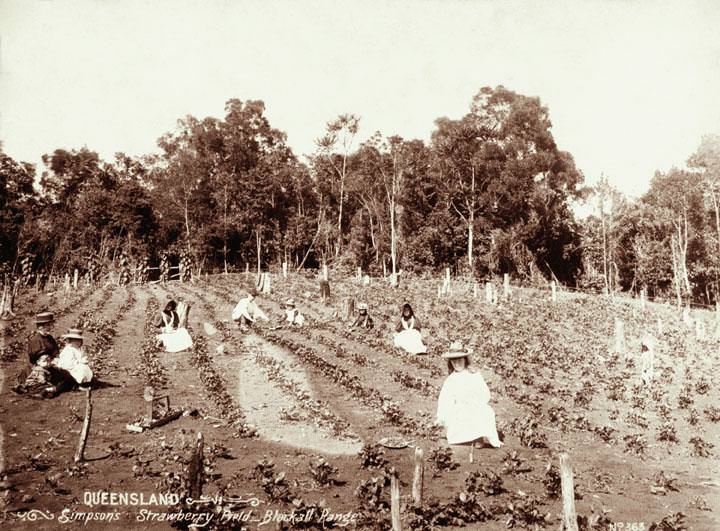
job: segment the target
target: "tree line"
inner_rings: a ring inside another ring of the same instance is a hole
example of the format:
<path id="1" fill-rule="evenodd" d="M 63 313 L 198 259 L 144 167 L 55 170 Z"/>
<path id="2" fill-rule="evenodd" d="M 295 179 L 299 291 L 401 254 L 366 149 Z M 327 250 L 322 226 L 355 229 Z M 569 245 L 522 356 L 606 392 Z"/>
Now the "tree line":
<path id="1" fill-rule="evenodd" d="M 654 293 L 714 299 L 718 283 L 718 252 L 720 248 L 720 221 L 717 204 L 718 155 L 709 139 L 691 159 L 693 171 L 676 170 L 656 175 L 647 194 L 636 202 L 627 201 L 603 180 L 597 188 L 587 189 L 570 153 L 560 150 L 553 138 L 548 110 L 540 100 L 501 87 L 484 87 L 472 98 L 468 113 L 458 119 L 437 118 L 429 142 L 377 133 L 358 143 L 363 120 L 352 114 L 339 115 L 318 132 L 315 151 L 301 161 L 287 144 L 286 135 L 268 122 L 263 101 L 228 100 L 223 119 L 186 117 L 158 139 L 159 153 L 136 158 L 119 152 L 108 162 L 89 149 L 58 149 L 42 157 L 44 169 L 38 176 L 34 166 L 0 153 L 0 261 L 8 271 L 18 271 L 19 260 L 30 255 L 34 270 L 52 274 L 77 268 L 82 272 L 93 259 L 112 269 L 121 253 L 137 261 L 147 256 L 156 264 L 162 252 L 190 252 L 199 268 L 234 271 L 249 265 L 263 269 L 283 261 L 299 269 L 324 263 L 349 271 L 434 271 L 449 266 L 458 273 L 485 277 L 509 272 L 517 279 L 554 279 L 567 284 L 617 291 L 644 287 Z M 589 196 L 601 200 L 600 215 L 577 221 L 569 205 Z"/>

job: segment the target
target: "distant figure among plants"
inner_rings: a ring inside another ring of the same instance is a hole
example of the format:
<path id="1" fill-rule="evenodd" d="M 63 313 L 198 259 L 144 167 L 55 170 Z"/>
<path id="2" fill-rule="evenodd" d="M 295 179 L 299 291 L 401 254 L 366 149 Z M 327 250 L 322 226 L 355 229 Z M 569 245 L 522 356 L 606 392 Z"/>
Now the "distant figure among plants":
<path id="1" fill-rule="evenodd" d="M 156 327 L 162 328 L 162 332 L 156 336 L 157 345 L 164 348 L 166 352 L 179 352 L 191 348 L 193 344 L 192 339 L 184 325 L 180 317 L 178 310 L 178 305 L 175 300 L 170 300 L 166 305 L 155 323 Z"/>
<path id="2" fill-rule="evenodd" d="M 368 307 L 366 303 L 359 303 L 357 307 L 358 313 L 356 320 L 347 327 L 350 328 L 362 328 L 368 330 L 372 329 L 374 325 L 372 318 L 368 315 Z"/>
<path id="3" fill-rule="evenodd" d="M 259 308 L 255 301 L 256 294 L 258 293 L 254 290 L 246 293 L 246 296 L 239 300 L 239 301 L 233 310 L 231 316 L 232 318 L 242 330 L 246 330 L 259 319 L 269 321 L 269 319 L 265 313 Z"/>
<path id="4" fill-rule="evenodd" d="M 491 397 L 489 389 L 482 375 L 469 369 L 470 363 L 470 353 L 466 351 L 460 342 L 453 342 L 448 352 L 441 356 L 448 360 L 448 376 L 443 385 L 439 395 L 436 419 L 436 424 L 446 427 L 447 433 L 447 440 L 449 444 L 473 443 L 484 438 L 492 447 L 499 447 L 503 445 L 499 438 L 495 421 L 495 412 L 489 404 Z"/>
<path id="5" fill-rule="evenodd" d="M 291 298 L 286 301 L 285 306 L 285 317 L 284 322 L 292 325 L 299 326 L 303 326 L 305 322 L 305 318 L 302 314 L 301 315 L 296 307 L 295 300 Z"/>
<path id="6" fill-rule="evenodd" d="M 411 354 L 424 354 L 428 351 L 421 338 L 421 326 L 419 321 L 415 316 L 410 303 L 405 303 L 402 309 L 402 313 L 399 321 L 396 327 L 396 333 L 394 336 L 394 345 L 405 350 Z"/>

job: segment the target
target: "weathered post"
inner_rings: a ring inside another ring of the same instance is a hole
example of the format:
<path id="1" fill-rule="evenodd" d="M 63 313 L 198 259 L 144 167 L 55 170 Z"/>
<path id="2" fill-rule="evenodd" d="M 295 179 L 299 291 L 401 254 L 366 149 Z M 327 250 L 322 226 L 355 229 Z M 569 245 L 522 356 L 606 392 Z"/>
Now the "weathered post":
<path id="1" fill-rule="evenodd" d="M 346 302 L 345 311 L 345 321 L 350 321 L 354 319 L 355 313 L 355 302 L 353 298 L 349 298 Z"/>
<path id="2" fill-rule="evenodd" d="M 640 292 L 640 296 L 641 310 L 645 312 L 646 306 L 646 291 L 643 287 Z"/>
<path id="3" fill-rule="evenodd" d="M 493 286 L 491 282 L 486 282 L 485 285 L 485 299 L 486 303 L 492 303 L 493 299 Z"/>
<path id="4" fill-rule="evenodd" d="M 202 494 L 203 483 L 204 453 L 204 440 L 201 432 L 198 432 L 196 445 L 193 451 L 188 471 L 188 478 L 190 497 L 196 500 L 200 498 Z"/>
<path id="5" fill-rule="evenodd" d="M 272 292 L 271 287 L 271 282 L 270 277 L 268 272 L 264 272 L 263 275 L 262 288 L 261 292 L 265 294 L 269 294 Z"/>
<path id="6" fill-rule="evenodd" d="M 505 272 L 503 282 L 503 298 L 504 300 L 508 300 L 510 296 L 510 281 L 509 274 Z"/>
<path id="7" fill-rule="evenodd" d="M 574 487 L 572 470 L 569 462 L 569 458 L 566 453 L 562 453 L 559 458 L 560 462 L 561 485 L 563 502 L 563 522 L 565 531 L 578 531 L 578 524 L 574 501 Z"/>
<path id="8" fill-rule="evenodd" d="M 329 281 L 328 268 L 326 264 L 325 263 L 323 266 L 323 279 L 327 281 L 328 279 Z"/>
<path id="9" fill-rule="evenodd" d="M 357 280 L 361 280 L 362 278 L 362 269 L 363 268 L 359 267 L 357 269 L 357 277 L 356 275 Z"/>
<path id="10" fill-rule="evenodd" d="M 288 268 L 287 261 L 283 261 L 282 266 L 283 278 L 286 279 L 287 279 L 288 273 Z"/>
<path id="11" fill-rule="evenodd" d="M 626 344 L 624 330 L 624 325 L 623 321 L 616 317 L 615 322 L 615 344 L 614 349 L 615 353 L 619 354 L 626 354 Z"/>
<path id="12" fill-rule="evenodd" d="M 474 282 L 473 287 L 473 298 L 477 299 L 478 295 L 478 286 L 477 282 Z"/>
<path id="13" fill-rule="evenodd" d="M 415 464 L 412 488 L 412 495 L 415 507 L 420 507 L 422 504 L 424 475 L 424 456 L 422 448 L 416 447 L 415 449 L 414 464 Z"/>
<path id="14" fill-rule="evenodd" d="M 92 412 L 91 393 L 91 389 L 86 389 L 86 407 L 85 416 L 80 434 L 79 444 L 74 457 L 74 462 L 76 463 L 84 461 L 84 453 L 87 441 L 91 419 Z"/>
<path id="15" fill-rule="evenodd" d="M 688 307 L 683 308 L 683 322 L 687 328 L 691 328 L 692 326 L 692 320 L 690 315 L 690 311 Z"/>
<path id="16" fill-rule="evenodd" d="M 391 474 L 391 507 L 392 529 L 394 531 L 401 531 L 400 510 L 400 497 L 399 482 L 397 473 L 394 469 Z"/>
<path id="17" fill-rule="evenodd" d="M 555 280 L 554 280 L 550 282 L 551 292 L 551 299 L 553 303 L 557 303 L 557 288 Z"/>

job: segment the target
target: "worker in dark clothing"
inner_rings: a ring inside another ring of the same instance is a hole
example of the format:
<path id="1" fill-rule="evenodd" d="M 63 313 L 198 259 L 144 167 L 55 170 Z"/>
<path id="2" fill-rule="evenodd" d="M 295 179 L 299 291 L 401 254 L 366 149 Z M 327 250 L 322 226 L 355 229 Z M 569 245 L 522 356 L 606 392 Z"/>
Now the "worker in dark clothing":
<path id="1" fill-rule="evenodd" d="M 28 345 L 28 355 L 29 365 L 20 372 L 17 377 L 17 385 L 13 390 L 18 393 L 40 393 L 44 397 L 51 398 L 64 391 L 72 389 L 76 384 L 72 376 L 68 371 L 52 365 L 52 360 L 58 356 L 59 350 L 57 343 L 50 332 L 54 323 L 54 315 L 50 312 L 44 312 L 36 315 L 36 323 L 37 331 L 30 339 Z"/>

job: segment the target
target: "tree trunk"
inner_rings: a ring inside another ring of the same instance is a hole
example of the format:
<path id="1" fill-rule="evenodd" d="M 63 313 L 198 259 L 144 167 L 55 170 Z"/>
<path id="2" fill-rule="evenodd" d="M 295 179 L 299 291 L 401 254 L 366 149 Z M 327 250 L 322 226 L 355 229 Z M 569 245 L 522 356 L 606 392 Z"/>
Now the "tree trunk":
<path id="1" fill-rule="evenodd" d="M 227 276 L 228 271 L 227 258 L 227 202 L 227 183 L 224 186 L 224 199 L 223 228 L 223 252 L 224 268 L 224 272 Z"/>
<path id="2" fill-rule="evenodd" d="M 468 264 L 471 273 L 473 270 L 473 255 L 474 233 L 474 221 L 475 199 L 475 170 L 473 166 L 472 170 L 471 187 L 471 195 L 469 212 L 468 223 Z"/>
<path id="3" fill-rule="evenodd" d="M 259 276 L 261 272 L 261 237 L 258 229 L 256 229 L 256 233 L 257 255 L 257 272 Z"/>

